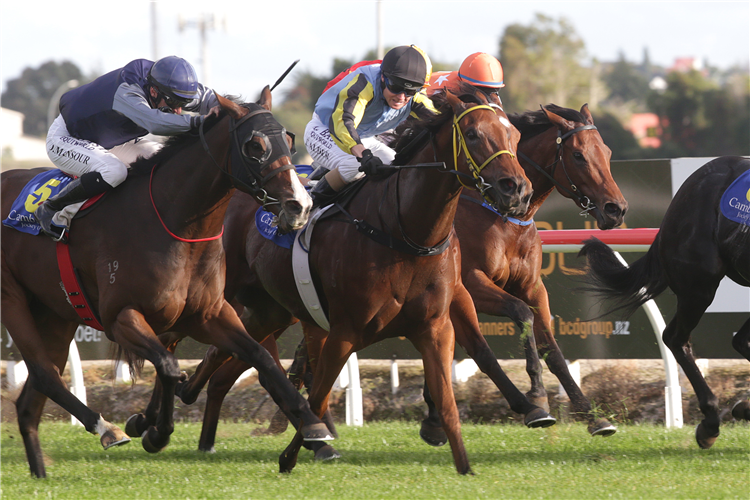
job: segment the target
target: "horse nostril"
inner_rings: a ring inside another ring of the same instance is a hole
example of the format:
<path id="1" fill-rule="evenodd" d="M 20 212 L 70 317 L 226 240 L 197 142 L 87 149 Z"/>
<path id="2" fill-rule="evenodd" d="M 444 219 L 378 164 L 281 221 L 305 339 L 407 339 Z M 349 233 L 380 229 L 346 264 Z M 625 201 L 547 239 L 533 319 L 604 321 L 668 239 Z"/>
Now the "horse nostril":
<path id="1" fill-rule="evenodd" d="M 612 203 L 606 203 L 604 209 L 605 213 L 610 216 L 614 218 L 624 214 L 624 210 L 622 210 L 618 204 Z"/>
<path id="2" fill-rule="evenodd" d="M 518 189 L 518 185 L 511 179 L 502 179 L 499 184 L 500 184 L 501 190 L 506 193 L 515 193 Z"/>

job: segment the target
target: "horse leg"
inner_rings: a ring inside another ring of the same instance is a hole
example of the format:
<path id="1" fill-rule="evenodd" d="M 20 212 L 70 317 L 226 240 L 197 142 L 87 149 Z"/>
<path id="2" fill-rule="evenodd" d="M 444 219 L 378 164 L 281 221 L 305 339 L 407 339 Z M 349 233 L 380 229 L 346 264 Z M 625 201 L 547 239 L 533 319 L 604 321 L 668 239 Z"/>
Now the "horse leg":
<path id="1" fill-rule="evenodd" d="M 489 376 L 507 400 L 512 410 L 525 416 L 524 423 L 531 428 L 552 426 L 556 421 L 547 411 L 531 402 L 512 382 L 503 371 L 481 332 L 479 326 L 476 310 L 468 292 L 464 287 L 460 286 L 455 295 L 451 307 L 451 318 L 455 332 L 456 340 L 476 362 L 481 371 Z M 514 297 L 512 303 L 523 303 Z"/>
<path id="2" fill-rule="evenodd" d="M 214 446 L 221 408 L 224 398 L 241 374 L 245 372 L 249 367 L 247 364 L 235 359 L 232 359 L 220 366 L 210 379 L 207 390 L 207 397 L 205 407 L 201 434 L 199 442 L 199 450 L 211 453 L 215 452 Z"/>
<path id="3" fill-rule="evenodd" d="M 314 325 L 305 323 L 303 324 L 310 363 L 314 374 L 308 398 L 311 410 L 321 418 L 328 409 L 329 394 L 334 383 L 354 349 L 353 343 L 345 340 L 328 340 L 329 333 Z M 287 447 L 279 458 L 280 472 L 290 472 L 296 464 L 299 451 L 302 444 L 298 431 L 292 441 Z M 327 444 L 325 447 L 315 450 L 315 460 L 325 460 L 339 458 L 340 454 Z"/>
<path id="4" fill-rule="evenodd" d="M 125 431 L 131 438 L 140 438 L 145 431 L 151 426 L 156 425 L 156 421 L 160 410 L 162 396 L 163 394 L 160 379 L 157 377 L 155 381 L 154 389 L 146 409 L 144 413 L 133 414 L 126 420 Z M 182 337 L 172 332 L 159 335 L 160 341 L 170 353 L 174 354 L 176 348 Z"/>
<path id="5" fill-rule="evenodd" d="M 250 366 L 254 366 L 258 371 L 268 382 L 267 389 L 278 406 L 285 405 L 295 417 L 301 420 L 301 433 L 306 441 L 324 441 L 333 439 L 325 424 L 311 411 L 307 402 L 292 385 L 286 377 L 285 373 L 278 367 L 269 353 L 256 341 L 248 334 L 233 308 L 224 300 L 220 310 L 211 320 L 197 326 L 190 334 L 194 338 L 200 342 L 211 343 L 224 352 L 231 352 L 239 359 Z"/>
<path id="6" fill-rule="evenodd" d="M 705 311 L 712 301 L 718 282 L 709 291 L 705 289 L 710 287 L 704 283 L 700 286 L 691 289 L 689 294 L 677 294 L 678 301 L 675 315 L 666 327 L 662 337 L 665 344 L 672 352 L 691 384 L 699 401 L 699 405 L 704 418 L 697 427 L 695 433 L 697 443 L 703 449 L 708 449 L 713 445 L 720 433 L 719 428 L 720 424 L 718 400 L 706 382 L 696 364 L 689 341 L 690 335 Z"/>
<path id="7" fill-rule="evenodd" d="M 552 321 L 548 296 L 546 288 L 540 279 L 535 286 L 525 291 L 523 299 L 530 307 L 534 315 L 534 334 L 539 353 L 545 360 L 549 369 L 558 379 L 568 395 L 574 415 L 584 417 L 588 423 L 588 431 L 593 436 L 609 436 L 615 433 L 617 429 L 605 418 L 596 416 L 592 409 L 590 402 L 573 379 L 566 364 L 564 356 L 555 339 L 551 329 Z"/>
<path id="8" fill-rule="evenodd" d="M 99 435 L 104 448 L 127 443 L 129 439 L 119 428 L 111 424 L 85 405 L 69 391 L 60 375 L 68 354 L 69 345 L 74 335 L 76 325 L 53 316 L 37 323 L 32 315 L 24 292 L 8 272 L 3 269 L 2 278 L 3 282 L 1 303 L 2 321 L 21 353 L 29 371 L 29 376 L 17 404 L 19 419 L 19 430 L 22 434 L 31 474 L 39 478 L 47 477 L 38 436 L 38 425 L 44 403 L 42 395 L 51 399 L 80 421 L 88 432 Z M 55 352 L 59 353 L 60 365 L 56 364 Z"/>
<path id="9" fill-rule="evenodd" d="M 455 466 L 459 474 L 473 474 L 471 470 L 461 434 L 461 426 L 452 386 L 451 373 L 451 365 L 453 360 L 455 339 L 452 326 L 449 318 L 445 318 L 441 324 L 435 325 L 427 330 L 408 337 L 419 351 L 422 356 L 427 384 L 439 413 L 442 426 L 450 443 Z"/>
<path id="10" fill-rule="evenodd" d="M 750 361 L 750 317 L 741 327 L 733 338 L 732 344 L 735 349 L 749 361 Z M 744 419 L 745 420 L 750 421 L 750 401 L 746 400 L 739 401 L 732 407 L 732 416 L 738 420 Z"/>
<path id="11" fill-rule="evenodd" d="M 209 346 L 203 359 L 194 372 L 188 379 L 177 384 L 176 393 L 185 404 L 193 404 L 197 399 L 201 391 L 218 369 L 232 359 L 232 355 L 213 346 Z"/>

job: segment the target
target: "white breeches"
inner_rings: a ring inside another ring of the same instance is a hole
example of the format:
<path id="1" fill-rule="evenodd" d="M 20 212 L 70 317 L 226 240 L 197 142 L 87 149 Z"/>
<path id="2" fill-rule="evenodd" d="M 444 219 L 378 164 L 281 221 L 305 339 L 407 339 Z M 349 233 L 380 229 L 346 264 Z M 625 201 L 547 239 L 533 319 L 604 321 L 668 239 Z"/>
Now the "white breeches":
<path id="1" fill-rule="evenodd" d="M 337 169 L 345 182 L 349 183 L 366 175 L 358 170 L 360 165 L 358 160 L 354 155 L 344 152 L 333 141 L 328 127 L 321 120 L 316 113 L 306 127 L 304 137 L 304 142 L 308 152 L 318 166 L 322 166 L 330 170 Z M 395 151 L 384 144 L 374 137 L 360 138 L 363 145 L 382 160 L 385 165 L 391 164 L 395 157 Z"/>
<path id="2" fill-rule="evenodd" d="M 54 121 L 49 130 L 46 141 L 47 152 L 48 156 L 54 165 L 66 173 L 77 176 L 94 171 L 99 172 L 105 182 L 114 187 L 123 182 L 127 176 L 128 165 L 134 161 L 140 156 L 147 158 L 156 153 L 163 145 L 159 142 L 146 137 L 137 138 L 108 150 L 97 144 L 89 141 L 75 138 L 70 135 L 62 115 L 59 115 Z"/>

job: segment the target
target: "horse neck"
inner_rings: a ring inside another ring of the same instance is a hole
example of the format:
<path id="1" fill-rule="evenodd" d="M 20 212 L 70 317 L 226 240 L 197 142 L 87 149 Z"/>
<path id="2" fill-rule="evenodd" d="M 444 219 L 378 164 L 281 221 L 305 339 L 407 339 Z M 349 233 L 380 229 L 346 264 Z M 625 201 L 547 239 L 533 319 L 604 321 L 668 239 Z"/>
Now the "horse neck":
<path id="1" fill-rule="evenodd" d="M 392 193 L 398 188 L 397 206 L 403 232 L 415 243 L 425 246 L 434 246 L 446 239 L 451 232 L 462 186 L 454 175 L 439 172 L 433 169 L 407 169 L 401 171 L 390 179 Z M 450 141 L 441 141 L 449 145 L 447 152 L 434 152 L 432 144 L 427 146 L 408 163 L 415 164 L 438 161 L 452 162 L 452 154 L 450 150 Z"/>
<path id="2" fill-rule="evenodd" d="M 557 149 L 555 141 L 557 137 L 556 128 L 553 126 L 544 132 L 529 138 L 522 137 L 518 145 L 518 150 L 550 174 L 552 169 L 551 165 L 557 160 Z M 527 177 L 532 182 L 533 193 L 529 208 L 525 218 L 530 218 L 536 213 L 555 187 L 551 181 L 536 168 L 521 158 L 520 162 Z"/>
<path id="3" fill-rule="evenodd" d="M 213 157 L 209 156 L 200 140 L 185 148 L 169 159 L 155 170 L 151 190 L 152 198 L 165 224 L 173 233 L 185 238 L 196 238 L 216 235 L 221 229 L 228 203 L 234 191 L 228 176 L 220 170 L 219 165 L 225 165 L 230 151 L 230 136 L 228 132 L 228 118 L 221 123 L 217 123 L 206 135 L 205 139 Z"/>

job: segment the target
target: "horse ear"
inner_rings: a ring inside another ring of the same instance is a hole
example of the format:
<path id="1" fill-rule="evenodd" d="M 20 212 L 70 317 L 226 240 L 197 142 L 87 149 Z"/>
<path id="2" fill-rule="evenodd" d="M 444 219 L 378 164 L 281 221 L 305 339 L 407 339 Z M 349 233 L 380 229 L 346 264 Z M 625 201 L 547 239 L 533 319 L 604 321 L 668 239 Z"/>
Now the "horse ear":
<path id="1" fill-rule="evenodd" d="M 224 97 L 216 93 L 216 96 L 222 109 L 235 119 L 239 119 L 242 115 L 241 107 L 231 100 Z"/>
<path id="2" fill-rule="evenodd" d="M 588 108 L 588 104 L 586 102 L 582 107 L 580 111 L 586 119 L 586 124 L 589 125 L 593 125 L 594 123 L 593 118 Z"/>
<path id="3" fill-rule="evenodd" d="M 446 99 L 453 110 L 454 110 L 454 114 L 458 114 L 458 110 L 460 110 L 463 103 L 456 94 L 454 94 L 451 90 L 446 88 L 446 92 L 445 93 Z"/>
<path id="4" fill-rule="evenodd" d="M 542 110 L 545 114 L 551 123 L 555 125 L 560 129 L 566 131 L 571 130 L 575 128 L 575 123 L 565 119 L 558 115 L 548 110 L 544 106 L 540 106 Z"/>
<path id="5" fill-rule="evenodd" d="M 270 88 L 268 85 L 262 90 L 259 101 L 257 103 L 266 110 L 271 111 L 272 105 L 272 98 Z"/>

